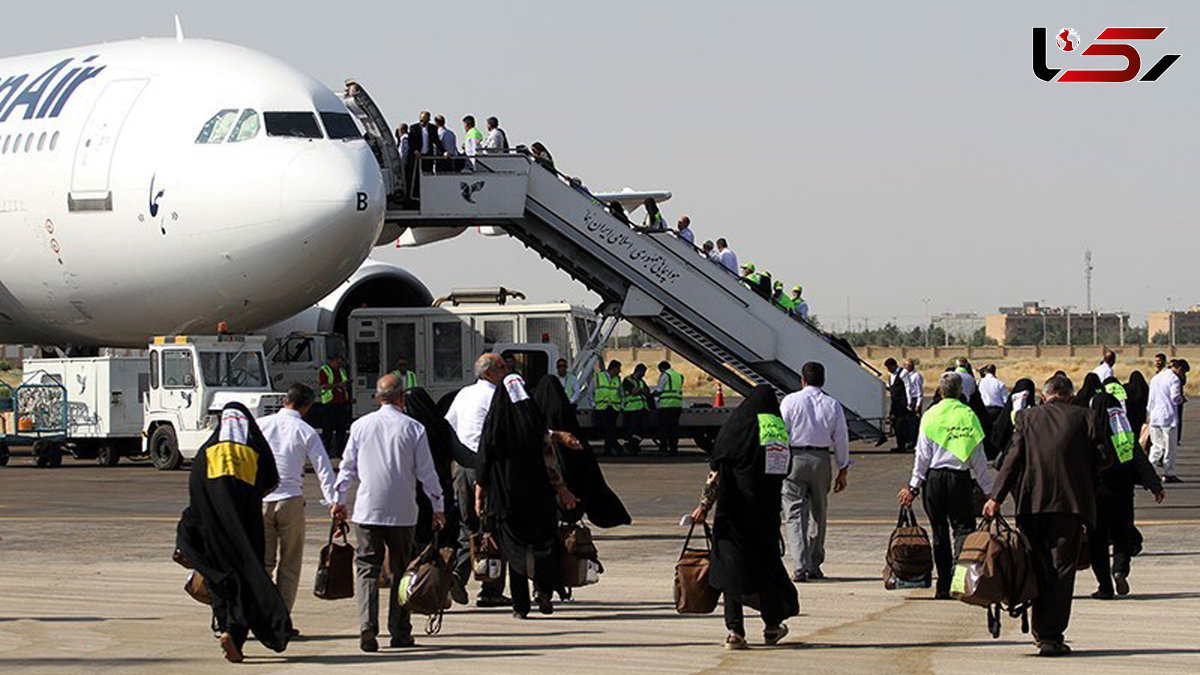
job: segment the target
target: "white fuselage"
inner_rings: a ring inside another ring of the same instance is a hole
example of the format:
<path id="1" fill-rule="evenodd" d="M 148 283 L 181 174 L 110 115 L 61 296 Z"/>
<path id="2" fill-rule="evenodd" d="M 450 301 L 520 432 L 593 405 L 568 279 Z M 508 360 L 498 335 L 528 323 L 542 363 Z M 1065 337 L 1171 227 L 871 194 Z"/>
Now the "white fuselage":
<path id="1" fill-rule="evenodd" d="M 364 140 L 346 134 L 347 109 L 340 99 L 323 85 L 275 59 L 241 47 L 201 40 L 143 39 L 0 60 L 0 343 L 141 347 L 154 334 L 212 332 L 222 320 L 236 333 L 260 329 L 310 306 L 347 279 L 367 257 L 383 225 L 385 195 L 378 164 Z M 207 142 L 197 142 L 214 116 Z"/>

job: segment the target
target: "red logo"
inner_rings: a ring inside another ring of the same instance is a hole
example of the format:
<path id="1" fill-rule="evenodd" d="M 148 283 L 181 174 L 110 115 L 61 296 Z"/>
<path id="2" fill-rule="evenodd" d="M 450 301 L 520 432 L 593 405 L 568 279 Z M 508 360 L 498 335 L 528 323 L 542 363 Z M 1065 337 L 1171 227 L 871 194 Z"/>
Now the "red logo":
<path id="1" fill-rule="evenodd" d="M 1141 70 L 1141 56 L 1138 50 L 1126 41 L 1150 41 L 1158 38 L 1167 28 L 1146 28 L 1110 27 L 1103 30 L 1096 38 L 1096 42 L 1080 52 L 1082 56 L 1121 56 L 1127 61 L 1125 68 L 1117 70 L 1081 69 L 1067 70 L 1055 79 L 1061 69 L 1046 67 L 1047 30 L 1043 27 L 1034 27 L 1033 32 L 1033 71 L 1036 76 L 1047 82 L 1127 82 L 1137 78 Z M 1064 28 L 1056 34 L 1056 44 L 1062 52 L 1078 51 L 1081 44 L 1078 34 L 1073 28 Z M 1145 82 L 1155 81 L 1179 58 L 1179 54 L 1169 54 L 1161 57 L 1139 80 Z"/>

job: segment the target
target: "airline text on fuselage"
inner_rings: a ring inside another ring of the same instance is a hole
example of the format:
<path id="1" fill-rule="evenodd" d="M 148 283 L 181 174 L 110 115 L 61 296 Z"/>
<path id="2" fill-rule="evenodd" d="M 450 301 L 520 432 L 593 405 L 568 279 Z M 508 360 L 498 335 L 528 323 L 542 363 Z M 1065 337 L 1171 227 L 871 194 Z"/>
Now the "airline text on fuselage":
<path id="1" fill-rule="evenodd" d="M 92 55 L 78 62 L 74 57 L 61 60 L 30 80 L 30 74 L 6 75 L 0 72 L 0 125 L 7 121 L 20 108 L 25 109 L 17 119 L 31 119 L 56 118 L 79 86 L 100 74 L 106 66 L 93 64 L 100 55 Z"/>

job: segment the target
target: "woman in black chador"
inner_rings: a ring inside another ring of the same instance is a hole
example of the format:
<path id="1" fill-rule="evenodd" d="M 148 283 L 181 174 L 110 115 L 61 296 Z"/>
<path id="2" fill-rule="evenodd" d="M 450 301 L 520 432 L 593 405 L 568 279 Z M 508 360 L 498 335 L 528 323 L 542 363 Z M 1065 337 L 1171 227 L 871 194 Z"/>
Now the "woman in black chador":
<path id="1" fill-rule="evenodd" d="M 702 522 L 715 502 L 713 555 L 709 583 L 723 592 L 725 621 L 729 634 L 725 643 L 726 649 L 746 649 L 743 604 L 759 609 L 765 625 L 763 633 L 766 644 L 774 645 L 788 633 L 784 620 L 799 613 L 798 596 L 782 561 L 782 543 L 780 527 L 782 481 L 788 472 L 790 454 L 787 435 L 774 391 L 766 385 L 759 385 L 735 411 L 719 432 L 710 460 L 711 470 L 700 505 L 692 514 L 693 521 Z"/>
<path id="2" fill-rule="evenodd" d="M 249 411 L 241 403 L 229 403 L 222 409 L 220 424 L 194 458 L 189 479 L 190 505 L 183 513 L 177 529 L 177 549 L 186 561 L 203 575 L 212 600 L 213 621 L 226 659 L 236 662 L 242 661 L 242 648 L 250 631 L 266 647 L 277 652 L 285 651 L 292 633 L 292 624 L 284 600 L 264 568 L 264 526 L 262 516 L 262 498 L 276 487 L 279 479 L 272 451 Z"/>
<path id="3" fill-rule="evenodd" d="M 453 464 L 456 459 L 463 459 L 464 453 L 473 461 L 470 451 L 461 445 L 454 432 L 435 402 L 424 388 L 415 388 L 405 392 L 405 413 L 422 424 L 425 428 L 434 464 L 445 500 L 444 514 L 447 521 L 442 529 L 446 533 L 458 533 L 461 512 L 454 498 L 453 477 Z M 418 520 L 414 536 L 414 545 L 417 552 L 433 541 L 434 531 L 432 524 L 433 511 L 427 497 L 422 490 L 417 490 Z M 440 547 L 458 548 L 457 537 L 443 535 L 439 542 Z"/>

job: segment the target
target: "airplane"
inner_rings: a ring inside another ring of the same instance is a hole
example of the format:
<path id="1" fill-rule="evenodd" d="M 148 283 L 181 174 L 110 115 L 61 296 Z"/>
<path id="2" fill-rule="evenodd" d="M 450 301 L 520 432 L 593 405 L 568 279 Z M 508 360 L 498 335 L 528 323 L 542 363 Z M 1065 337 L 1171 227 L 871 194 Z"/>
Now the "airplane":
<path id="1" fill-rule="evenodd" d="M 55 345 L 82 351 L 99 347 L 144 347 L 150 335 L 213 331 L 223 321 L 234 332 L 257 330 L 310 308 L 353 275 L 378 242 L 384 223 L 386 191 L 379 165 L 343 100 L 319 82 L 274 58 L 249 49 L 215 41 L 184 39 L 178 29 L 176 38 L 130 40 L 0 59 L 0 343 Z M 407 273 L 374 269 L 356 279 L 370 286 L 411 286 Z"/>

